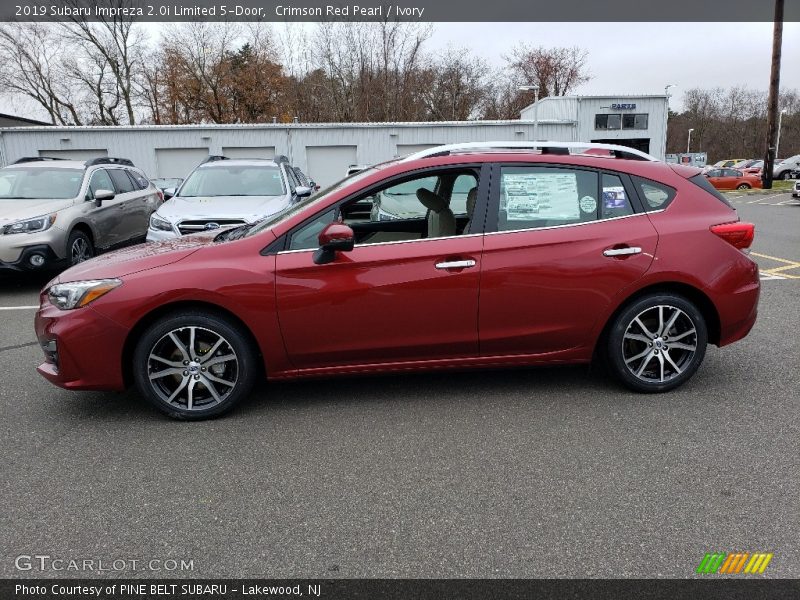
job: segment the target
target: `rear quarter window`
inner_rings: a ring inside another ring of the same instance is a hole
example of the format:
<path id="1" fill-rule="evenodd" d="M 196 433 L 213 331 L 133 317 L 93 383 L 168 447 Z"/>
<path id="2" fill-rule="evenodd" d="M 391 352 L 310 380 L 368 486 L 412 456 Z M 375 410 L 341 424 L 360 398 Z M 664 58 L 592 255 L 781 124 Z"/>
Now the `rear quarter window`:
<path id="1" fill-rule="evenodd" d="M 676 190 L 670 186 L 650 180 L 634 176 L 631 177 L 641 200 L 645 211 L 650 212 L 665 209 L 674 199 L 676 194 Z"/>

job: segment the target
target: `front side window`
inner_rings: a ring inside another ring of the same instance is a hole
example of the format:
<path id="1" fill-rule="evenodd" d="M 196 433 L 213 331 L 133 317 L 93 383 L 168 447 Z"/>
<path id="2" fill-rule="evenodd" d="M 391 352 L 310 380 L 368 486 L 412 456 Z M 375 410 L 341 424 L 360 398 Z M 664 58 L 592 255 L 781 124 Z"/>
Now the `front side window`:
<path id="1" fill-rule="evenodd" d="M 93 173 L 89 185 L 90 197 L 93 199 L 98 190 L 105 190 L 113 192 L 115 191 L 114 185 L 108 173 L 105 169 L 99 169 Z"/>
<path id="2" fill-rule="evenodd" d="M 0 199 L 26 200 L 31 199 L 70 199 L 78 195 L 83 178 L 84 170 L 74 169 L 35 167 L 26 168 L 15 167 L 11 168 L 0 169 Z"/>
<path id="3" fill-rule="evenodd" d="M 498 223 L 498 231 L 508 231 L 548 227 L 592 221 L 598 219 L 598 176 L 596 172 L 565 168 L 523 166 L 525 167 L 502 167 L 501 172 Z"/>
<path id="4" fill-rule="evenodd" d="M 426 216 L 428 210 L 420 201 L 417 195 L 418 189 L 424 189 L 433 192 L 437 189 L 438 177 L 425 177 L 395 185 L 380 191 L 369 197 L 373 205 L 371 220 L 389 220 L 422 218 Z"/>
<path id="5" fill-rule="evenodd" d="M 277 166 L 223 166 L 215 165 L 208 167 L 196 169 L 186 180 L 180 190 L 180 197 L 254 196 L 280 196 L 286 194 L 280 171 Z"/>

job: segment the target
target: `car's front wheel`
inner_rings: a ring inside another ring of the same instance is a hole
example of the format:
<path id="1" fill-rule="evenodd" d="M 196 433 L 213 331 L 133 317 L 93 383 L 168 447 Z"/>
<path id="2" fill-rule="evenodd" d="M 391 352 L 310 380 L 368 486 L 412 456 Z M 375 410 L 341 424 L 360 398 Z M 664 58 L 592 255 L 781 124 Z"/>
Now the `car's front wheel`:
<path id="1" fill-rule="evenodd" d="M 227 318 L 210 312 L 188 311 L 166 316 L 152 324 L 140 338 L 134 352 L 133 363 L 135 383 L 140 394 L 161 411 L 173 418 L 195 420 L 217 416 L 229 410 L 250 393 L 258 373 L 257 356 L 247 334 L 238 324 Z"/>
<path id="2" fill-rule="evenodd" d="M 606 350 L 608 361 L 615 376 L 628 387 L 639 392 L 665 392 L 680 386 L 694 375 L 704 358 L 708 337 L 706 323 L 701 313 L 694 304 L 682 296 L 664 293 L 645 296 L 631 303 L 616 317 L 609 331 Z"/>
<path id="3" fill-rule="evenodd" d="M 790 171 L 787 171 L 783 173 L 781 177 L 784 180 L 790 180 L 792 177 L 792 175 Z"/>
<path id="4" fill-rule="evenodd" d="M 70 266 L 76 265 L 93 257 L 95 253 L 91 239 L 83 232 L 76 229 L 70 233 L 67 244 L 68 256 Z"/>
<path id="5" fill-rule="evenodd" d="M 737 189 L 742 190 L 750 189 L 751 187 L 749 184 L 743 183 L 739 185 L 738 184 Z"/>

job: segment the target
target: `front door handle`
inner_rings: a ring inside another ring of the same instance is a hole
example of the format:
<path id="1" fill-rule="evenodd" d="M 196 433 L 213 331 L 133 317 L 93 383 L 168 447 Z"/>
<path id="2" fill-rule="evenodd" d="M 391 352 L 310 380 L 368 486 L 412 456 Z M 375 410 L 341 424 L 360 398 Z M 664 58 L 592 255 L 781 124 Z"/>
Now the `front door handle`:
<path id="1" fill-rule="evenodd" d="M 436 269 L 441 269 L 445 270 L 452 269 L 460 269 L 473 267 L 477 264 L 475 260 L 470 259 L 468 260 L 460 260 L 440 262 L 435 265 Z"/>
<path id="2" fill-rule="evenodd" d="M 642 253 L 642 247 L 623 247 L 621 248 L 613 248 L 607 249 L 603 251 L 603 255 L 607 257 L 623 256 L 628 255 L 632 255 Z"/>

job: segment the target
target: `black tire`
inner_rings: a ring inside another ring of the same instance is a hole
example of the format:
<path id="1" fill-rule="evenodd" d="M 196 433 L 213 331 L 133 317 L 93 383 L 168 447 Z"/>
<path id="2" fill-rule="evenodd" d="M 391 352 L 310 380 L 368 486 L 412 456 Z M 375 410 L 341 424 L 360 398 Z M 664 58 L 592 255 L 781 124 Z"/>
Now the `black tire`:
<path id="1" fill-rule="evenodd" d="M 737 189 L 742 190 L 746 189 L 750 189 L 751 187 L 749 184 L 743 183 L 738 186 L 737 185 Z"/>
<path id="2" fill-rule="evenodd" d="M 605 350 L 608 366 L 613 375 L 629 388 L 637 392 L 652 393 L 664 392 L 677 388 L 692 377 L 703 361 L 708 340 L 707 326 L 701 313 L 693 303 L 680 295 L 668 293 L 659 293 L 638 298 L 623 309 L 616 317 L 610 327 Z M 664 332 L 674 315 L 674 323 Z M 689 350 L 694 345 L 694 351 Z"/>
<path id="3" fill-rule="evenodd" d="M 781 175 L 781 179 L 785 180 L 789 181 L 788 180 L 792 179 L 792 175 L 790 171 L 786 171 Z"/>
<path id="4" fill-rule="evenodd" d="M 165 316 L 149 326 L 137 343 L 133 358 L 133 373 L 138 392 L 159 410 L 170 417 L 185 420 L 200 420 L 218 416 L 230 410 L 251 392 L 259 372 L 258 358 L 248 334 L 240 325 L 223 316 L 199 310 L 191 310 Z M 154 374 L 170 372 L 154 379 Z M 175 339 L 184 347 L 179 349 Z M 233 359 L 221 360 L 232 355 Z M 171 394 L 178 394 L 170 401 Z"/>
<path id="5" fill-rule="evenodd" d="M 70 266 L 74 266 L 82 262 L 91 258 L 95 255 L 95 249 L 89 236 L 82 231 L 78 230 L 73 230 L 70 234 L 67 241 L 67 260 Z"/>

